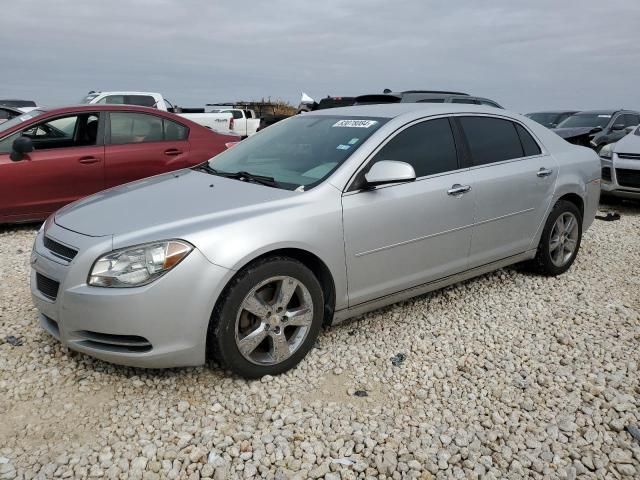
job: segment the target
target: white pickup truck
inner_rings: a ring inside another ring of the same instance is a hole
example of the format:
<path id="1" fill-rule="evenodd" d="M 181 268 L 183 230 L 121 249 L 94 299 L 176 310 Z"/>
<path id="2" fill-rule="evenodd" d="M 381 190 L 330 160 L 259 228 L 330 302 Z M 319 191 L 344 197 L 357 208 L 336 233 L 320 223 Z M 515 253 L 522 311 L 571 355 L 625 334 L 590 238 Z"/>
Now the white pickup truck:
<path id="1" fill-rule="evenodd" d="M 82 99 L 81 103 L 92 104 L 120 104 L 144 106 L 156 108 L 160 110 L 172 112 L 213 130 L 223 133 L 233 132 L 244 138 L 257 132 L 260 125 L 260 121 L 252 110 L 245 110 L 230 108 L 218 108 L 208 111 L 203 108 L 187 108 L 175 106 L 160 94 L 151 92 L 116 91 L 98 92 L 92 91 Z"/>

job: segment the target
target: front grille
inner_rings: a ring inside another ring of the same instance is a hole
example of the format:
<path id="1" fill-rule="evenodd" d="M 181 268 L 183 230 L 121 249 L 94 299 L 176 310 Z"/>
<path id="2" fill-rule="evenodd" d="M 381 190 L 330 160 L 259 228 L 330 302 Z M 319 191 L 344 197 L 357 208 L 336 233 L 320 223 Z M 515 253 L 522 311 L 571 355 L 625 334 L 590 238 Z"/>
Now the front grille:
<path id="1" fill-rule="evenodd" d="M 612 179 L 611 174 L 611 168 L 609 167 L 603 167 L 601 172 L 601 176 L 602 180 L 609 181 L 610 183 Z"/>
<path id="2" fill-rule="evenodd" d="M 77 255 L 78 251 L 72 248 L 62 244 L 46 236 L 45 235 L 43 243 L 45 247 L 49 250 L 56 256 L 68 261 L 70 261 Z"/>
<path id="3" fill-rule="evenodd" d="M 82 339 L 79 343 L 87 347 L 104 351 L 130 353 L 128 352 L 141 353 L 146 352 L 152 349 L 151 343 L 144 337 L 133 335 L 118 335 L 89 331 L 78 331 L 73 333 Z"/>
<path id="4" fill-rule="evenodd" d="M 630 153 L 618 153 L 617 156 L 621 159 L 640 160 L 640 154 Z"/>
<path id="5" fill-rule="evenodd" d="M 59 288 L 59 282 L 49 278 L 39 273 L 36 273 L 36 284 L 37 288 L 40 293 L 51 300 L 56 300 Z"/>
<path id="6" fill-rule="evenodd" d="M 616 169 L 616 174 L 617 180 L 619 185 L 623 187 L 640 188 L 640 170 L 620 169 Z"/>

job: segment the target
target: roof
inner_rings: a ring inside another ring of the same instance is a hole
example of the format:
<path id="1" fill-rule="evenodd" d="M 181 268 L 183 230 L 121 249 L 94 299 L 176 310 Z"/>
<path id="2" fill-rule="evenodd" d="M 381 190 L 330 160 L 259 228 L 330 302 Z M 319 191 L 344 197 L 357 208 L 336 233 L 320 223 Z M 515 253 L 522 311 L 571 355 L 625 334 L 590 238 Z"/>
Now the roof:
<path id="1" fill-rule="evenodd" d="M 348 116 L 392 118 L 411 113 L 429 115 L 434 115 L 458 113 L 475 113 L 504 114 L 505 110 L 482 105 L 443 103 L 393 103 L 389 104 L 382 104 L 364 105 L 334 108 L 325 110 L 318 110 L 304 114 L 307 115 Z"/>

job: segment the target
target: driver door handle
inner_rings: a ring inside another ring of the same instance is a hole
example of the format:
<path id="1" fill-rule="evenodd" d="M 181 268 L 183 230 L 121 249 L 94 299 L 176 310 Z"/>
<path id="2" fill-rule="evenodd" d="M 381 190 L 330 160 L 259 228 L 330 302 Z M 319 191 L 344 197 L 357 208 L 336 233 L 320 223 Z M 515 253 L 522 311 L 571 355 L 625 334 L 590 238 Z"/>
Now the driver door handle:
<path id="1" fill-rule="evenodd" d="M 179 155 L 183 153 L 182 151 L 176 148 L 171 148 L 164 151 L 164 154 L 168 156 L 175 156 Z"/>
<path id="2" fill-rule="evenodd" d="M 471 190 L 471 186 L 467 185 L 455 184 L 447 191 L 448 195 L 455 196 L 461 195 L 470 191 Z"/>
<path id="3" fill-rule="evenodd" d="M 78 162 L 84 164 L 91 164 L 96 163 L 100 161 L 101 160 L 97 158 L 92 156 L 87 156 L 79 158 Z"/>
<path id="4" fill-rule="evenodd" d="M 553 170 L 542 167 L 542 169 L 541 167 L 537 173 L 537 176 L 541 178 L 546 177 L 552 175 L 553 171 Z"/>

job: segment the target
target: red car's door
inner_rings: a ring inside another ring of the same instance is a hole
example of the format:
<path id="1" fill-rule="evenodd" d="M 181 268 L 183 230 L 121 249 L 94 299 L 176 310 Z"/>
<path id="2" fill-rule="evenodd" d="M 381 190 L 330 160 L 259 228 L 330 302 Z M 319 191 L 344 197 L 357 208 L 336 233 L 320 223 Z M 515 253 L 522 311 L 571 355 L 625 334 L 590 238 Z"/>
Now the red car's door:
<path id="1" fill-rule="evenodd" d="M 188 129 L 179 123 L 152 114 L 128 112 L 109 112 L 109 133 L 105 150 L 105 182 L 107 187 L 118 185 L 169 171 L 191 166 L 189 159 L 190 146 L 188 140 Z"/>
<path id="2" fill-rule="evenodd" d="M 104 186 L 104 146 L 99 136 L 99 115 L 95 113 L 84 113 L 60 117 L 34 124 L 0 141 L 0 222 L 7 222 L 43 219 L 59 208 L 75 200 L 102 190 Z M 31 138 L 35 150 L 19 161 L 10 160 L 11 143 L 21 135 Z"/>

